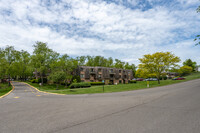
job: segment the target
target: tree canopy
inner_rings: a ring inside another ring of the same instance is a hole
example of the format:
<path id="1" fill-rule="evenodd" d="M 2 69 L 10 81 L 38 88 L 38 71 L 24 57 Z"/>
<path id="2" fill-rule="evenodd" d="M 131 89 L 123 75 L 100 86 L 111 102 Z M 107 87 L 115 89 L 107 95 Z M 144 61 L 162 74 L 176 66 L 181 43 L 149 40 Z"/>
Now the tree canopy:
<path id="1" fill-rule="evenodd" d="M 145 57 L 139 59 L 141 63 L 139 66 L 139 68 L 144 69 L 148 71 L 148 73 L 152 74 L 156 74 L 157 80 L 158 78 L 158 83 L 160 83 L 160 77 L 163 73 L 167 72 L 170 68 L 175 67 L 178 65 L 176 64 L 180 62 L 180 58 L 169 52 L 157 52 L 153 54 L 148 54 L 143 56 Z"/>
<path id="2" fill-rule="evenodd" d="M 74 78 L 72 73 L 75 68 L 79 65 L 80 66 L 94 66 L 109 67 L 126 69 L 130 69 L 134 72 L 132 73 L 134 74 L 136 70 L 136 66 L 134 64 L 130 64 L 127 62 L 122 61 L 118 59 L 114 59 L 111 57 L 107 58 L 102 56 L 85 56 L 71 57 L 66 54 L 61 55 L 58 53 L 49 48 L 47 43 L 37 41 L 33 46 L 33 53 L 32 55 L 26 51 L 23 50 L 19 51 L 15 50 L 13 46 L 7 46 L 4 48 L 0 48 L 0 79 L 12 79 L 10 78 L 17 79 L 25 80 L 29 79 L 34 78 L 34 74 L 37 74 L 37 78 L 40 77 L 38 81 L 39 81 L 43 84 L 44 77 L 45 79 L 49 76 L 52 81 L 57 82 L 56 79 L 57 79 L 61 80 L 61 76 L 62 80 L 66 83 L 70 81 Z M 65 73 L 65 76 L 63 76 L 63 73 Z"/>
<path id="3" fill-rule="evenodd" d="M 195 39 L 193 40 L 196 41 L 198 42 L 194 45 L 200 45 L 200 35 L 197 35 Z M 199 13 L 200 11 L 200 5 L 197 9 L 197 13 Z"/>
<path id="4" fill-rule="evenodd" d="M 192 61 L 191 59 L 187 59 L 184 63 L 183 61 L 183 65 L 186 66 L 190 66 L 192 69 L 192 71 L 196 71 L 195 70 L 197 63 Z"/>

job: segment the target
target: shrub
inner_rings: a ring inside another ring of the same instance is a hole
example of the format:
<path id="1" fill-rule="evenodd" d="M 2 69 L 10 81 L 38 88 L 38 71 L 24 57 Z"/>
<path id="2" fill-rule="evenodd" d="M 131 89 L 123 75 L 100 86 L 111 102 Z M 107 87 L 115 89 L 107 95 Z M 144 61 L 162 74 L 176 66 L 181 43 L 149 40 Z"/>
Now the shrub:
<path id="1" fill-rule="evenodd" d="M 91 87 L 91 84 L 87 82 L 82 82 L 78 83 L 73 83 L 68 87 L 71 88 L 82 88 Z"/>
<path id="2" fill-rule="evenodd" d="M 32 83 L 38 83 L 38 79 L 33 79 L 29 81 Z"/>
<path id="3" fill-rule="evenodd" d="M 80 77 L 75 75 L 75 76 L 72 77 L 71 81 L 74 82 L 72 81 L 76 80 L 76 82 L 81 82 L 81 81 Z"/>
<path id="4" fill-rule="evenodd" d="M 164 80 L 162 79 L 167 80 L 167 77 L 166 76 L 162 77 L 161 75 L 160 80 Z"/>
<path id="5" fill-rule="evenodd" d="M 47 83 L 47 78 L 43 78 L 43 83 Z M 40 78 L 38 78 L 38 83 L 42 83 L 42 79 Z"/>
<path id="6" fill-rule="evenodd" d="M 104 85 L 106 83 L 98 82 L 90 82 L 91 85 Z"/>
<path id="7" fill-rule="evenodd" d="M 193 70 L 193 68 L 189 66 L 182 66 L 179 71 L 179 72 L 181 75 L 182 76 L 189 75 Z"/>
<path id="8" fill-rule="evenodd" d="M 130 80 L 129 84 L 130 83 L 137 83 L 137 81 L 135 80 Z"/>

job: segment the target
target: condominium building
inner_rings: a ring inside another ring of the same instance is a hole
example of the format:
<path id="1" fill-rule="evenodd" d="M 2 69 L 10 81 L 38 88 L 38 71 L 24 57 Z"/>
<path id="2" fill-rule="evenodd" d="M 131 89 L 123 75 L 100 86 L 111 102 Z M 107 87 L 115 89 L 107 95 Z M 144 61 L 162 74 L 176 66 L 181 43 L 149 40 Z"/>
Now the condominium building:
<path id="1" fill-rule="evenodd" d="M 80 76 L 82 82 L 104 82 L 106 84 L 114 84 L 125 83 L 129 83 L 130 80 L 133 79 L 133 74 L 132 70 L 122 69 L 113 68 L 103 67 L 99 67 L 81 66 L 77 66 L 79 67 L 75 70 L 75 74 L 79 76 Z"/>

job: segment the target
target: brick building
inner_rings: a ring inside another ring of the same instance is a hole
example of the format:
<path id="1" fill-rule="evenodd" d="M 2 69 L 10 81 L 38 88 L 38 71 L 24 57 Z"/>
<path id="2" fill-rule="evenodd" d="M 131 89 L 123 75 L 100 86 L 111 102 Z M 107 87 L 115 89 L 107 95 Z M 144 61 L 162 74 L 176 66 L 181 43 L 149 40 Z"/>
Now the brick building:
<path id="1" fill-rule="evenodd" d="M 79 67 L 75 70 L 75 74 L 79 76 L 80 76 L 82 82 L 100 82 L 104 81 L 106 85 L 110 83 L 113 84 L 125 83 L 129 83 L 130 80 L 133 79 L 133 74 L 132 70 L 121 69 L 113 68 L 103 67 L 99 67 L 81 66 L 77 66 Z"/>

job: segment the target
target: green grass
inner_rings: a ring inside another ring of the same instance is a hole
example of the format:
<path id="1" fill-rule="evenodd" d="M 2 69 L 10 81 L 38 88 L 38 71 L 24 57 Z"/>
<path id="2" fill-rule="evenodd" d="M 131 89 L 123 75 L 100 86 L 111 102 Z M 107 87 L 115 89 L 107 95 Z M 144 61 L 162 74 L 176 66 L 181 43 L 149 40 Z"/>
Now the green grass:
<path id="1" fill-rule="evenodd" d="M 8 83 L 0 83 L 0 96 L 1 96 L 7 93 L 11 90 L 12 90 L 12 86 L 8 86 Z"/>
<path id="2" fill-rule="evenodd" d="M 71 92 L 70 89 L 60 85 L 58 90 L 56 90 L 56 85 L 49 85 L 39 86 L 38 84 L 34 83 L 26 82 L 33 86 L 39 89 L 39 90 L 53 93 L 66 94 L 86 94 L 99 93 L 103 93 L 116 92 L 126 91 L 142 89 L 148 88 L 147 87 L 146 81 L 138 81 L 137 83 L 129 84 L 110 85 L 105 85 L 104 88 L 105 91 L 103 92 L 103 86 L 93 86 L 89 88 L 71 89 Z M 168 85 L 176 83 L 178 83 L 194 79 L 200 78 L 200 72 L 196 73 L 192 73 L 191 75 L 187 76 L 184 77 L 187 79 L 183 80 L 163 80 L 159 81 L 161 82 L 159 85 L 157 81 L 150 81 L 150 88 L 160 86 Z"/>

